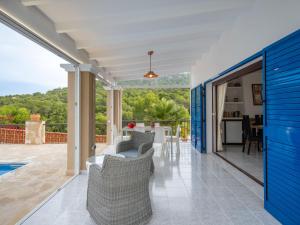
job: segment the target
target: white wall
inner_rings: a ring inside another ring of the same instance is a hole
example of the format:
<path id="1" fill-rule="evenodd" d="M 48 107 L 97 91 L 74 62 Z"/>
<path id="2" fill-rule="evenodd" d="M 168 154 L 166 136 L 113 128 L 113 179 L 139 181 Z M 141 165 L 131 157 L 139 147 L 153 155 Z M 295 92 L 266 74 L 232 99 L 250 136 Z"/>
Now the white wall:
<path id="1" fill-rule="evenodd" d="M 254 105 L 253 103 L 252 88 L 252 84 L 261 84 L 262 82 L 262 72 L 263 71 L 259 70 L 242 77 L 243 96 L 244 100 L 244 114 L 250 116 L 250 118 L 254 118 L 256 114 L 257 115 L 261 115 L 262 113 L 263 107 L 260 105 Z"/>
<path id="2" fill-rule="evenodd" d="M 300 28 L 300 15 L 299 11 L 300 7 L 300 0 L 257 0 L 254 4 L 253 8 L 239 17 L 233 27 L 222 35 L 219 41 L 192 67 L 191 86 L 194 87 L 211 77 L 238 63 L 248 57 L 263 49 L 263 48 Z"/>

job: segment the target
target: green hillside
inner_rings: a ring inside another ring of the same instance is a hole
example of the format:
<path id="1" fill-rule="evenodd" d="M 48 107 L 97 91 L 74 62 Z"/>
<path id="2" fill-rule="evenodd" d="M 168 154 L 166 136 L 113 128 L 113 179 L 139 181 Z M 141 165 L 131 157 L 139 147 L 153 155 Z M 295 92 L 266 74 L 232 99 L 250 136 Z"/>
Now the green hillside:
<path id="1" fill-rule="evenodd" d="M 123 120 L 145 120 L 149 121 L 162 120 L 172 120 L 189 119 L 189 89 L 157 89 L 153 90 L 145 89 L 127 89 L 123 91 Z M 0 124 L 24 124 L 25 121 L 29 119 L 30 114 L 37 113 L 41 114 L 42 119 L 45 120 L 48 125 L 65 124 L 67 121 L 67 88 L 59 88 L 43 93 L 39 93 L 19 95 L 0 96 Z M 97 123 L 106 123 L 106 92 L 100 83 L 97 83 L 96 94 L 96 117 Z M 58 131 L 66 131 L 66 126 L 54 126 L 49 130 Z"/>

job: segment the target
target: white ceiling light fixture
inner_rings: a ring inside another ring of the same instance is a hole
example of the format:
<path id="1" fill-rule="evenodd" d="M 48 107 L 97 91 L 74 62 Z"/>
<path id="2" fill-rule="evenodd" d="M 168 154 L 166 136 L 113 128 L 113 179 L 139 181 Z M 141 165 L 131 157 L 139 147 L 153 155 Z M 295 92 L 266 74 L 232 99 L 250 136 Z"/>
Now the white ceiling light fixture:
<path id="1" fill-rule="evenodd" d="M 157 78 L 159 75 L 153 72 L 151 66 L 152 66 L 151 62 L 151 58 L 154 52 L 153 50 L 149 51 L 148 50 L 148 54 L 150 58 L 150 68 L 149 72 L 148 72 L 145 74 L 144 75 L 145 78 L 151 78 L 149 79 Z"/>

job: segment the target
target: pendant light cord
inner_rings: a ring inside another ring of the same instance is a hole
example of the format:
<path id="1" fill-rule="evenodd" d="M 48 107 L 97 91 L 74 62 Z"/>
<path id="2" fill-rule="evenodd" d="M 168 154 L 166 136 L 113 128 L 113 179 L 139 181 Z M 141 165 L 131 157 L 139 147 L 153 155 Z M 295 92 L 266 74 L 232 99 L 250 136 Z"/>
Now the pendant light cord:
<path id="1" fill-rule="evenodd" d="M 152 68 L 152 54 L 155 52 L 152 50 L 150 51 L 148 51 L 148 55 L 150 56 L 150 71 L 153 71 L 151 70 Z"/>
<path id="2" fill-rule="evenodd" d="M 150 54 L 150 71 L 153 71 L 151 70 L 152 68 L 152 61 L 151 60 L 152 54 Z"/>

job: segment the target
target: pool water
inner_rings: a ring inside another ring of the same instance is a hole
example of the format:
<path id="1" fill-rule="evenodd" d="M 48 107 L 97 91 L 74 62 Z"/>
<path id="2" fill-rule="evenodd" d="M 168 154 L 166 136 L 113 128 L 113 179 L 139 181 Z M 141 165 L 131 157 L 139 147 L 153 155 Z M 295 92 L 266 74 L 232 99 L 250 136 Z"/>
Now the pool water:
<path id="1" fill-rule="evenodd" d="M 11 171 L 18 169 L 18 168 L 23 166 L 26 164 L 22 163 L 0 163 L 0 176 Z"/>

